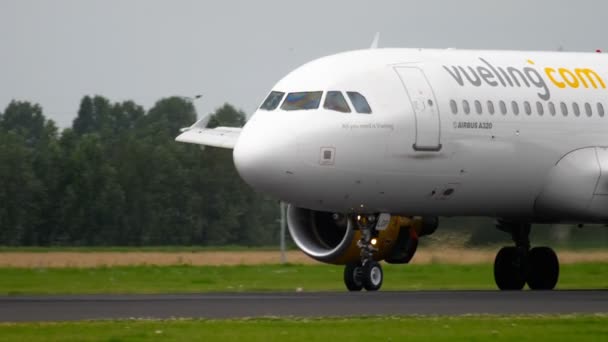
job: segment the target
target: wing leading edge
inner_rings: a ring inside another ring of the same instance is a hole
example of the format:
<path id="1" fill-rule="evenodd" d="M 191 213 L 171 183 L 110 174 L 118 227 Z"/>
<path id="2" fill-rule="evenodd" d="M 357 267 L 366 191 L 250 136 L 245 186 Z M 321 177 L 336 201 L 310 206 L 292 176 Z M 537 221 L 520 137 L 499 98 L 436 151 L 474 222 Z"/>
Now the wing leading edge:
<path id="1" fill-rule="evenodd" d="M 209 120 L 209 115 L 201 119 L 191 126 L 183 129 L 182 132 L 175 140 L 181 142 L 201 145 L 222 148 L 233 149 L 237 143 L 242 128 L 232 127 L 227 127 L 205 128 Z"/>

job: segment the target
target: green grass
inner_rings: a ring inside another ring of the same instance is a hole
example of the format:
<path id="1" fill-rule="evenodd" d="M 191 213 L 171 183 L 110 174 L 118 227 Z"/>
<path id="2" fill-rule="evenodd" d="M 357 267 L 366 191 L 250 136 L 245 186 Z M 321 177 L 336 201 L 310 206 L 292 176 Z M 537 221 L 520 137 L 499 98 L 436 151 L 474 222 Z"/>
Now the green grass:
<path id="1" fill-rule="evenodd" d="M 282 319 L 218 320 L 185 320 L 153 321 L 139 320 L 49 323 L 0 324 L 0 341 L 147 341 L 151 340 L 174 341 L 262 341 L 266 342 L 277 341 L 347 341 L 351 342 L 362 341 L 489 341 L 604 341 L 608 335 L 608 315 L 568 315 L 566 316 L 467 316 L 445 317 L 370 317 L 348 318 Z"/>
<path id="2" fill-rule="evenodd" d="M 257 266 L 145 266 L 82 268 L 0 268 L 0 294 L 10 295 L 29 294 L 144 293 L 190 293 L 214 291 L 227 292 L 252 291 L 295 291 L 299 289 L 305 291 L 343 291 L 343 270 L 342 266 L 322 265 L 259 265 Z M 383 290 L 418 290 L 463 289 L 494 289 L 492 265 L 488 264 L 472 265 L 413 265 L 384 265 L 385 279 Z M 562 265 L 558 289 L 608 289 L 608 263 L 581 263 Z"/>

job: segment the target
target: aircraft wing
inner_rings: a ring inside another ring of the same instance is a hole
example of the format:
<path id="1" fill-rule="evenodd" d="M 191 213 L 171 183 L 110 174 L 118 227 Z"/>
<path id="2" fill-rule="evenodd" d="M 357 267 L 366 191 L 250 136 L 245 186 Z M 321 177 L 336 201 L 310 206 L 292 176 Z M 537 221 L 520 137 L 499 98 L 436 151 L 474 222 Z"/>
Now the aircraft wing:
<path id="1" fill-rule="evenodd" d="M 231 149 L 234 148 L 241 132 L 242 128 L 232 127 L 226 127 L 206 128 L 209 118 L 207 115 L 191 126 L 181 129 L 182 133 L 174 139 L 179 142 L 189 143 L 207 146 Z"/>
<path id="2" fill-rule="evenodd" d="M 175 139 L 176 141 L 181 142 L 222 148 L 233 149 L 235 146 L 241 131 L 241 128 L 229 127 L 219 127 L 211 129 L 195 129 L 186 130 Z"/>

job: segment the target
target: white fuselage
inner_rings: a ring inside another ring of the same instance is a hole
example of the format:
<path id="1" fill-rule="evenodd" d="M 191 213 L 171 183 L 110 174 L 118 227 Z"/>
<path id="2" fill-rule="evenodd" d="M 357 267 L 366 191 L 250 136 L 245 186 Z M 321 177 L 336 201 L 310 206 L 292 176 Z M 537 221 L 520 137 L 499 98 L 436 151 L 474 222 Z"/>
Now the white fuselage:
<path id="1" fill-rule="evenodd" d="M 601 215 L 586 216 L 586 209 L 570 215 L 550 215 L 554 198 L 540 200 L 550 209 L 539 215 L 537 202 L 547 187 L 555 188 L 552 171 L 563 157 L 576 150 L 590 148 L 596 152 L 598 176 L 583 168 L 579 173 L 576 162 L 567 170 L 594 185 L 576 201 L 591 201 L 605 193 L 597 189 L 602 181 L 603 161 L 601 153 L 608 144 L 608 100 L 608 58 L 601 54 L 399 49 L 380 49 L 349 52 L 319 59 L 297 69 L 278 82 L 272 90 L 286 93 L 312 91 L 324 91 L 320 108 L 312 110 L 258 110 L 244 126 L 234 151 L 234 160 L 241 176 L 254 188 L 300 207 L 333 212 L 383 212 L 404 215 L 469 216 L 512 217 L 545 220 L 604 221 Z M 372 110 L 372 114 L 344 113 L 322 108 L 327 91 L 356 91 L 365 96 Z M 562 111 L 562 102 L 567 110 L 566 116 Z M 503 115 L 501 101 L 507 109 Z M 563 212 L 556 204 L 555 212 Z M 557 192 L 557 197 L 569 195 Z"/>

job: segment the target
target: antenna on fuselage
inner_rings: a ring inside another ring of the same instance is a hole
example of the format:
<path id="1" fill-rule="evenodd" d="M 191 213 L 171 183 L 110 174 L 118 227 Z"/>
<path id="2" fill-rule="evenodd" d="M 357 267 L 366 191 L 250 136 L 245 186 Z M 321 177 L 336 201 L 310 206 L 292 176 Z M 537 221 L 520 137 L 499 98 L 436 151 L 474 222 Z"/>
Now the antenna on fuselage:
<path id="1" fill-rule="evenodd" d="M 378 47 L 380 36 L 380 32 L 376 32 L 376 33 L 373 39 L 372 43 L 370 47 L 370 49 L 377 49 Z"/>

